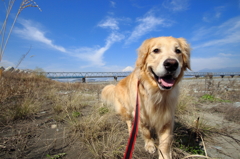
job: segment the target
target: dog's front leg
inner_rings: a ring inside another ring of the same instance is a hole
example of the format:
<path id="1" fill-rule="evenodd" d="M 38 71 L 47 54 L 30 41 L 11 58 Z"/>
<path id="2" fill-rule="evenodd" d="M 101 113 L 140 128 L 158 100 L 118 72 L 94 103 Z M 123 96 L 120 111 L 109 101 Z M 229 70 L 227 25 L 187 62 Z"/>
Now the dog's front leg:
<path id="1" fill-rule="evenodd" d="M 159 159 L 170 159 L 172 158 L 171 153 L 172 136 L 173 123 L 172 125 L 172 123 L 168 123 L 170 124 L 166 124 L 158 133 L 159 141 L 159 148 L 158 146 L 159 152 Z"/>
<path id="2" fill-rule="evenodd" d="M 151 136 L 150 130 L 144 125 L 141 124 L 140 127 L 141 133 L 142 131 L 142 136 L 145 142 L 145 150 L 152 154 L 153 153 L 156 151 L 155 144 L 154 146 L 154 141 Z"/>

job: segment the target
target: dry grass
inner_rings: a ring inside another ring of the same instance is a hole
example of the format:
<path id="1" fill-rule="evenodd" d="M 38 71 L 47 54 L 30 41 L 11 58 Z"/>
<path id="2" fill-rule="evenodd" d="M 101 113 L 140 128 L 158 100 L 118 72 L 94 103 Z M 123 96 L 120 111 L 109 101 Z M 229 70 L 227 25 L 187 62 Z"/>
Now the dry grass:
<path id="1" fill-rule="evenodd" d="M 41 107 L 42 102 L 44 99 L 44 91 L 48 89 L 50 89 L 43 86 L 48 85 L 53 82 L 52 81 L 30 75 L 11 73 L 5 72 L 7 73 L 4 73 L 0 81 L 0 104 L 2 109 L 0 113 L 0 123 L 1 125 L 15 120 L 22 119 L 30 118 L 38 111 L 39 107 Z"/>
<path id="2" fill-rule="evenodd" d="M 47 79 L 43 77 L 32 74 L 17 74 L 4 72 L 0 80 L 0 104 L 1 108 L 0 117 L 0 143 L 0 157 L 7 158 L 43 158 L 57 156 L 61 158 L 94 158 L 98 159 L 109 158 L 122 158 L 128 138 L 127 127 L 125 123 L 121 121 L 120 117 L 116 116 L 114 110 L 102 104 L 100 98 L 100 93 L 105 84 L 61 83 Z M 173 158 L 185 158 L 189 153 L 205 155 L 204 150 L 203 141 L 207 137 L 218 131 L 218 129 L 209 123 L 211 122 L 204 114 L 203 110 L 219 113 L 226 112 L 225 118 L 229 120 L 239 121 L 239 109 L 231 107 L 217 107 L 206 109 L 202 107 L 207 104 L 220 104 L 224 103 L 231 104 L 236 101 L 239 95 L 237 82 L 230 81 L 224 84 L 229 87 L 227 92 L 219 88 L 218 83 L 214 83 L 211 88 L 205 91 L 205 82 L 193 85 L 191 82 L 181 83 L 181 92 L 178 106 L 176 110 L 176 121 L 174 133 L 173 152 Z M 157 158 L 157 153 L 150 155 L 144 149 L 144 144 L 142 139 L 138 136 L 134 152 L 133 158 Z M 223 99 L 211 101 L 201 99 L 205 93 L 211 94 L 214 98 Z M 231 115 L 233 110 L 236 114 L 234 119 Z M 195 122 L 198 117 L 200 117 L 199 121 Z M 231 102 L 224 102 L 229 99 Z M 53 126 L 57 128 L 50 128 Z"/>
<path id="3" fill-rule="evenodd" d="M 74 131 L 73 136 L 75 138 L 79 138 L 82 143 L 82 148 L 86 147 L 88 149 L 84 152 L 89 155 L 93 158 L 122 158 L 122 152 L 124 151 L 126 140 L 127 135 L 123 135 L 124 129 L 122 129 L 125 125 L 123 127 L 123 123 L 119 122 L 118 122 L 114 119 L 116 118 L 114 113 L 108 113 L 102 116 L 101 116 L 99 112 L 96 112 L 91 115 L 86 117 L 84 117 L 79 121 L 73 123 L 71 129 Z"/>
<path id="4" fill-rule="evenodd" d="M 196 108 L 197 98 L 193 96 L 192 97 L 192 92 L 190 88 L 189 90 L 189 85 L 188 85 L 181 83 L 180 90 L 180 94 L 178 102 L 178 105 L 176 109 L 176 114 L 177 116 L 181 116 L 183 114 L 190 113 L 197 109 Z"/>
<path id="5" fill-rule="evenodd" d="M 206 154 L 203 144 L 205 139 L 211 139 L 215 136 L 219 136 L 224 131 L 224 135 L 234 139 L 238 145 L 239 140 L 234 137 L 230 135 L 230 126 L 227 121 L 231 121 L 239 123 L 240 109 L 239 107 L 233 106 L 235 102 L 239 102 L 240 92 L 240 87 L 239 82 L 235 79 L 228 78 L 223 80 L 215 80 L 207 79 L 197 82 L 186 81 L 181 83 L 181 87 L 180 96 L 177 109 L 176 110 L 176 117 L 175 140 L 174 145 L 190 153 Z M 215 118 L 215 114 L 219 115 L 219 118 Z M 228 130 L 225 129 L 228 124 Z M 221 118 L 222 115 L 225 118 Z"/>

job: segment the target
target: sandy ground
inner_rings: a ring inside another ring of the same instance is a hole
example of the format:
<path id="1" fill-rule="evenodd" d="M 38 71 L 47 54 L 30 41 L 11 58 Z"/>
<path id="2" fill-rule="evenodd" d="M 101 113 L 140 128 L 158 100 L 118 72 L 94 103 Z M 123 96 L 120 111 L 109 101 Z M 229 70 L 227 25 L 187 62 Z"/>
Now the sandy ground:
<path id="1" fill-rule="evenodd" d="M 198 110 L 193 113 L 194 119 L 200 116 L 200 121 L 206 125 L 210 129 L 212 129 L 212 134 L 204 136 L 204 140 L 206 147 L 207 155 L 212 158 L 231 159 L 240 159 L 240 121 L 230 121 L 225 118 L 225 110 L 218 111 L 219 109 L 224 108 L 232 107 L 240 109 L 240 98 L 239 100 L 232 103 L 203 103 L 196 106 Z M 225 91 L 237 91 L 239 95 L 240 86 L 239 88 L 240 78 L 236 77 L 234 78 L 223 78 L 213 79 L 216 86 L 219 82 L 220 84 L 219 88 Z M 210 93 L 206 90 L 205 92 L 205 87 L 210 80 L 200 79 L 194 79 L 192 80 L 187 80 L 181 81 L 185 84 L 204 87 L 200 90 L 196 87 L 193 92 L 196 93 Z M 231 82 L 234 82 L 238 84 L 237 87 L 231 87 Z M 240 114 L 237 115 L 240 116 Z"/>
<path id="2" fill-rule="evenodd" d="M 221 113 L 211 112 L 211 108 L 219 106 L 217 105 L 206 105 L 202 107 L 206 110 L 200 112 L 196 112 L 196 116 L 200 117 L 203 121 L 207 125 L 211 128 L 217 128 L 218 130 L 209 136 L 206 137 L 205 140 L 206 149 L 208 154 L 208 156 L 215 158 L 229 159 L 233 158 L 234 159 L 239 159 L 240 157 L 240 125 L 235 123 L 236 122 L 231 122 L 225 119 L 224 118 L 224 114 Z M 231 104 L 228 105 L 231 106 Z"/>
<path id="3" fill-rule="evenodd" d="M 48 158 L 47 154 L 56 154 L 67 153 L 66 157 L 64 154 L 61 158 L 68 158 L 72 159 L 79 158 L 85 159 L 90 157 L 86 154 L 82 154 L 78 149 L 79 142 L 68 136 L 70 132 L 67 124 L 63 122 L 55 120 L 54 113 L 50 107 L 51 103 L 46 103 L 46 106 L 39 111 L 32 120 L 21 120 L 5 126 L 0 127 L 0 158 L 8 159 L 17 158 L 27 158 L 31 159 L 42 158 Z M 214 107 L 218 108 L 224 104 L 220 103 L 204 103 L 197 106 L 199 107 L 198 111 L 194 112 L 194 118 L 200 117 L 200 121 L 202 122 L 210 128 L 218 130 L 210 134 L 204 136 L 204 143 L 206 146 L 207 155 L 212 158 L 231 159 L 240 159 L 240 126 L 239 122 L 232 122 L 225 119 L 224 114 L 225 113 L 214 111 Z M 194 84 L 205 84 L 206 81 L 199 79 L 195 80 L 184 80 L 183 83 Z M 229 79 L 217 79 L 220 81 L 229 82 Z M 225 103 L 224 105 L 233 106 L 234 103 Z M 236 82 L 240 82 L 239 77 Z M 88 108 L 85 113 L 89 113 Z M 141 151 L 144 151 L 143 146 Z"/>

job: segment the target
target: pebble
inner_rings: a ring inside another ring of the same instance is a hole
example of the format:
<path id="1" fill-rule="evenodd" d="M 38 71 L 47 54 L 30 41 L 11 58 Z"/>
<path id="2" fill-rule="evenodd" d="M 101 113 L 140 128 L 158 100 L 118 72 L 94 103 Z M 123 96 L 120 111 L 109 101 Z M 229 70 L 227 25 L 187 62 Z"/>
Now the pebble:
<path id="1" fill-rule="evenodd" d="M 58 125 L 54 124 L 52 125 L 51 126 L 52 130 L 53 129 L 57 128 L 57 126 Z"/>
<path id="2" fill-rule="evenodd" d="M 215 148 L 220 150 L 221 149 L 223 148 L 219 146 L 212 146 Z"/>
<path id="3" fill-rule="evenodd" d="M 240 107 L 240 102 L 237 102 L 233 103 L 233 106 L 237 108 Z"/>

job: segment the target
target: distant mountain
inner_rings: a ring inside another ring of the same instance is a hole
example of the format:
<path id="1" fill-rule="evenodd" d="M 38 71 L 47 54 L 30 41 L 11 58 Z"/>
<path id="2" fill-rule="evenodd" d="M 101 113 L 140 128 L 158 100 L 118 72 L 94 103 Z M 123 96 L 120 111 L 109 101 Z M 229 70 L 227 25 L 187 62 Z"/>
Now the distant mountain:
<path id="1" fill-rule="evenodd" d="M 206 69 L 208 68 L 200 70 L 197 72 L 240 72 L 240 67 L 226 67 L 226 68 L 212 69 Z"/>

